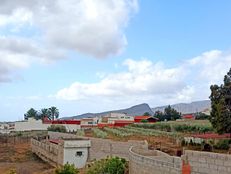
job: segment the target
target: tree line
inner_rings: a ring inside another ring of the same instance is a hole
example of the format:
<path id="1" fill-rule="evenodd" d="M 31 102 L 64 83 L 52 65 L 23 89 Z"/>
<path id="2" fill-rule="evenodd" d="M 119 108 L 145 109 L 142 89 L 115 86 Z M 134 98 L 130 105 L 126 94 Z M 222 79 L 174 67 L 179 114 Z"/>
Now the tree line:
<path id="1" fill-rule="evenodd" d="M 53 106 L 49 108 L 43 108 L 40 110 L 39 111 L 34 109 L 35 108 L 30 108 L 24 115 L 24 119 L 27 120 L 29 119 L 27 118 L 33 118 L 37 120 L 42 119 L 46 117 L 51 120 L 54 120 L 56 117 L 56 120 L 59 116 L 59 112 L 58 108 L 57 108 L 54 106 Z"/>

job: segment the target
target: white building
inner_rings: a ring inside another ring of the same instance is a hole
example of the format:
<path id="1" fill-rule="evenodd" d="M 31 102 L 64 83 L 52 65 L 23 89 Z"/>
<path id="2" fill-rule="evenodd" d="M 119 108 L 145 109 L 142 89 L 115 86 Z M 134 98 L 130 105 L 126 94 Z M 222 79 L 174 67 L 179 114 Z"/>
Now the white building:
<path id="1" fill-rule="evenodd" d="M 28 118 L 28 120 L 21 121 L 15 122 L 14 132 L 15 131 L 25 131 L 40 130 L 47 130 L 47 128 L 52 124 L 43 124 L 42 120 L 37 120 L 33 118 Z"/>
<path id="2" fill-rule="evenodd" d="M 117 122 L 117 120 L 124 121 L 134 121 L 134 117 L 133 116 L 129 116 L 123 113 L 111 113 L 107 114 L 107 115 L 100 118 L 99 122 L 103 123 L 114 124 L 116 120 Z"/>
<path id="3" fill-rule="evenodd" d="M 33 139 L 31 140 L 31 144 L 32 152 L 38 155 L 42 160 L 46 161 L 52 165 L 54 166 L 61 165 L 65 165 L 66 163 L 73 164 L 74 164 L 76 168 L 82 168 L 85 166 L 88 159 L 89 153 L 89 149 L 91 145 L 91 143 L 89 139 L 77 138 L 73 139 L 66 139 L 52 140 L 45 139 L 41 140 Z"/>

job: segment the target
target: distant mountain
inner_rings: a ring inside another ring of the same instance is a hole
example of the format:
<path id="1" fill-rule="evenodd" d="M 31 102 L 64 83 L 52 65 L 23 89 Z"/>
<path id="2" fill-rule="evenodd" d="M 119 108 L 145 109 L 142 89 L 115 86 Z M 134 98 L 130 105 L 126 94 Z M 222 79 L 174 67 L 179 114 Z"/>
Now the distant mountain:
<path id="1" fill-rule="evenodd" d="M 146 112 L 149 112 L 152 116 L 154 113 L 151 108 L 150 108 L 148 104 L 145 103 L 143 104 L 136 105 L 126 109 L 115 110 L 109 111 L 98 113 L 87 113 L 71 117 L 65 117 L 61 119 L 77 119 L 86 118 L 90 118 L 98 116 L 104 116 L 108 114 L 109 113 L 114 113 L 112 112 L 121 113 L 126 113 L 128 115 L 133 116 L 142 115 Z"/>
<path id="2" fill-rule="evenodd" d="M 183 114 L 191 113 L 202 112 L 211 108 L 211 104 L 210 100 L 205 100 L 201 101 L 197 101 L 190 103 L 180 103 L 172 105 L 170 106 L 173 108 L 177 110 L 177 111 L 182 113 Z M 153 108 L 152 109 L 153 112 L 158 111 L 158 110 L 163 112 L 164 110 L 167 106 L 162 106 Z"/>

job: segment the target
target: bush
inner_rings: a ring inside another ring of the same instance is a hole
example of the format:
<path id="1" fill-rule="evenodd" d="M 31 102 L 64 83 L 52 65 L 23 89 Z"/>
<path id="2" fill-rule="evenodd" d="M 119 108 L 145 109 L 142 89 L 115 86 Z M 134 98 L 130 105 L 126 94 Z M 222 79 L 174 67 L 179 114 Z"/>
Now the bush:
<path id="1" fill-rule="evenodd" d="M 79 136 L 85 136 L 85 133 L 83 129 L 79 129 L 79 131 L 78 129 L 76 135 Z"/>
<path id="2" fill-rule="evenodd" d="M 229 140 L 221 140 L 213 147 L 217 149 L 228 150 L 230 146 L 230 144 Z"/>
<path id="3" fill-rule="evenodd" d="M 52 125 L 47 128 L 48 131 L 61 132 L 66 133 L 67 131 L 65 126 L 61 125 Z"/>
<path id="4" fill-rule="evenodd" d="M 128 166 L 128 164 L 125 159 L 117 157 L 113 157 L 111 158 L 104 159 L 94 162 L 87 170 L 87 174 L 124 174 L 126 170 L 127 172 Z"/>
<path id="5" fill-rule="evenodd" d="M 107 133 L 97 128 L 93 128 L 92 131 L 93 129 L 93 133 L 95 137 L 100 138 L 106 138 L 107 137 Z"/>
<path id="6" fill-rule="evenodd" d="M 71 164 L 71 165 L 67 163 L 68 164 L 66 164 L 62 167 L 55 170 L 55 174 L 78 174 L 79 173 L 78 169 L 75 168 L 74 164 Z"/>

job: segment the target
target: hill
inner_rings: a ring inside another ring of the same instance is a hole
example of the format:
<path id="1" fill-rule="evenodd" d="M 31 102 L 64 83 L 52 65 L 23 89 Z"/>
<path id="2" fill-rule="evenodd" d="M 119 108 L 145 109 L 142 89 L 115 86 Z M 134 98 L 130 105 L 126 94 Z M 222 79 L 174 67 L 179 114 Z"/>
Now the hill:
<path id="1" fill-rule="evenodd" d="M 193 113 L 205 111 L 206 109 L 210 109 L 211 105 L 211 104 L 210 100 L 205 100 L 201 101 L 197 101 L 190 103 L 180 103 L 172 105 L 170 106 L 173 108 L 177 110 L 177 111 L 183 113 L 181 114 Z M 163 106 L 152 108 L 152 110 L 153 112 L 158 111 L 158 110 L 163 112 L 164 110 L 167 105 L 165 106 Z"/>
<path id="2" fill-rule="evenodd" d="M 132 116 L 143 115 L 145 112 L 149 112 L 152 116 L 154 113 L 151 108 L 150 108 L 148 104 L 144 103 L 142 104 L 136 105 L 129 108 L 117 110 L 108 111 L 99 113 L 87 113 L 71 117 L 66 117 L 61 119 L 77 119 L 86 118 L 90 118 L 98 116 L 98 117 L 108 115 L 106 114 L 114 112 L 119 113 L 126 113 L 128 115 Z"/>

